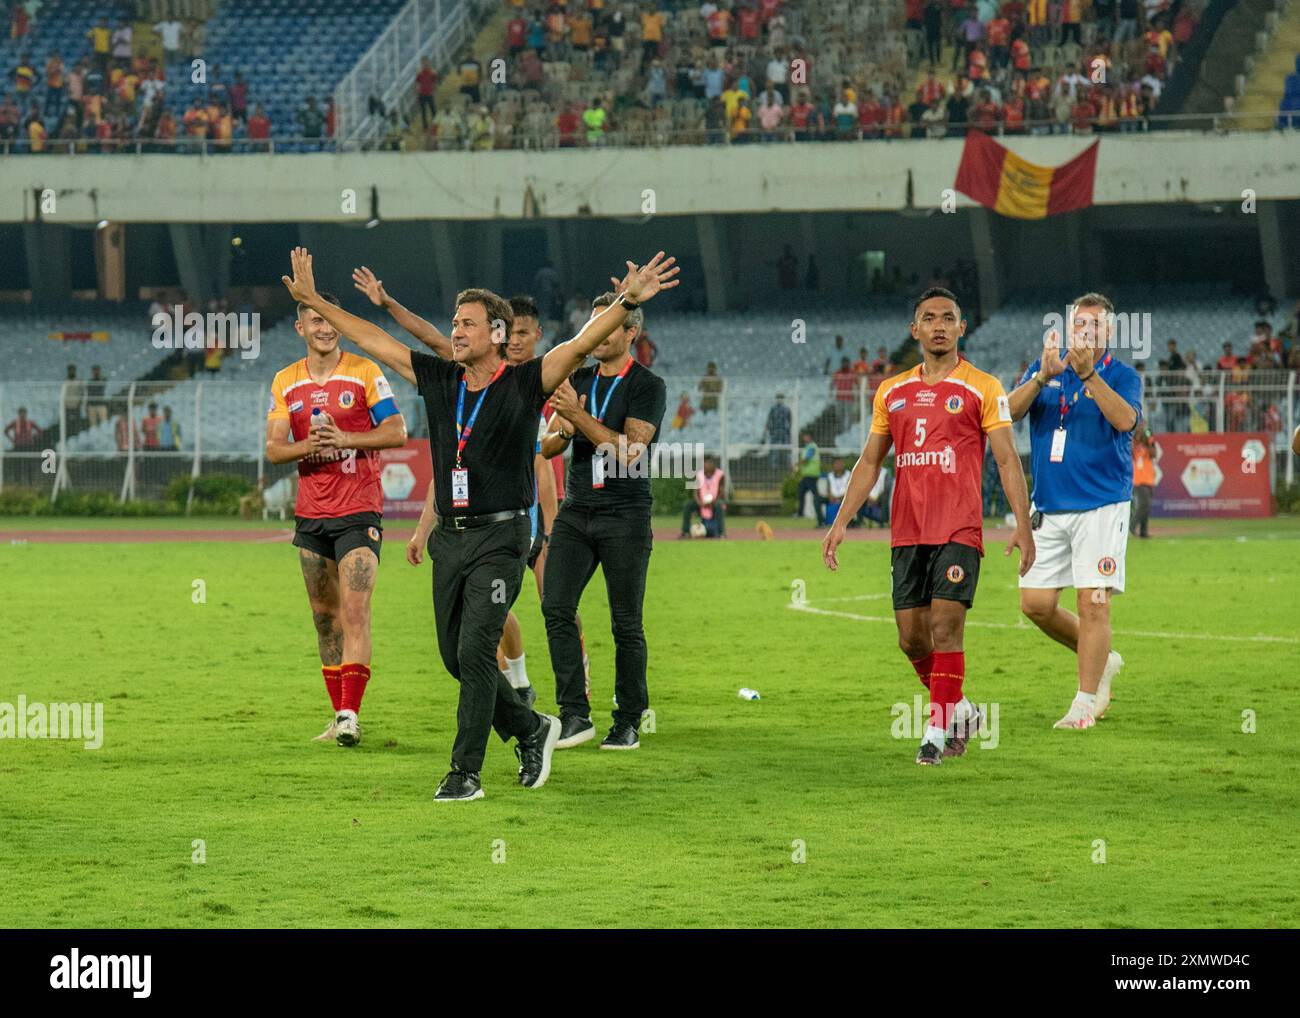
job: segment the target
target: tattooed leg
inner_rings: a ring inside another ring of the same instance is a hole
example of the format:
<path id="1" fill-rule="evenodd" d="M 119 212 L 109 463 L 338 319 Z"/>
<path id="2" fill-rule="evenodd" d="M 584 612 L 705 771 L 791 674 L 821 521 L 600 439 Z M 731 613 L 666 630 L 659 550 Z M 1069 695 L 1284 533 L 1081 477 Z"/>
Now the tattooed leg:
<path id="1" fill-rule="evenodd" d="M 345 555 L 339 565 L 339 579 L 340 617 L 343 635 L 343 660 L 369 665 L 371 659 L 370 602 L 377 573 L 378 560 L 374 552 L 367 548 L 357 548 Z"/>
<path id="2" fill-rule="evenodd" d="M 338 569 L 334 561 L 304 549 L 299 549 L 301 565 L 317 634 L 320 658 L 323 665 L 339 665 L 343 662 L 344 635 L 340 620 L 339 587 Z"/>

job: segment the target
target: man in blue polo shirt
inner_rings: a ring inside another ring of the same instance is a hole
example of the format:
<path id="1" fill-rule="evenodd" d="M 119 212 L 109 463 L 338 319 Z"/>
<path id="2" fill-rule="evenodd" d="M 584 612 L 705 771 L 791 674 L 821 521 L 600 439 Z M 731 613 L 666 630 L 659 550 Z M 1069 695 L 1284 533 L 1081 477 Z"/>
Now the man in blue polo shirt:
<path id="1" fill-rule="evenodd" d="M 1125 563 L 1132 484 L 1132 434 L 1141 417 L 1142 380 L 1136 371 L 1107 352 L 1115 315 L 1111 301 L 1097 292 L 1078 297 L 1069 310 L 1067 351 L 1063 360 L 1055 331 L 1047 337 L 1041 358 L 1030 365 L 1009 398 L 1013 420 L 1030 414 L 1033 518 L 1038 555 L 1032 567 L 1020 580 L 1022 612 L 1045 633 L 1077 654 L 1078 691 L 1068 713 L 1053 726 L 1057 729 L 1090 729 L 1109 707 L 1112 681 L 1124 662 L 1111 648 L 1110 596 L 1124 591 Z M 1077 615 L 1059 606 L 1061 589 L 1076 587 Z"/>

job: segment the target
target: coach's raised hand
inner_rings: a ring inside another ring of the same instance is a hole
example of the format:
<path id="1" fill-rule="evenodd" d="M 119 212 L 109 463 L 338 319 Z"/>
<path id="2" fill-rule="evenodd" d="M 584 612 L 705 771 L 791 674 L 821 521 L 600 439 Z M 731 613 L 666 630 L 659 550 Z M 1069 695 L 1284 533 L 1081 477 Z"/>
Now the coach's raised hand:
<path id="1" fill-rule="evenodd" d="M 680 282 L 676 277 L 680 270 L 673 258 L 660 251 L 645 265 L 638 267 L 634 262 L 628 261 L 626 275 L 615 285 L 619 298 L 588 321 L 574 338 L 551 349 L 542 359 L 542 375 L 543 391 L 550 395 L 607 338 L 625 323 L 629 314 L 640 304 L 664 290 L 677 286 Z"/>
<path id="2" fill-rule="evenodd" d="M 1040 369 L 1043 375 L 1049 379 L 1059 376 L 1065 369 L 1065 364 L 1060 353 L 1060 334 L 1055 330 L 1051 330 L 1044 339 L 1044 344 L 1040 362 Z"/>

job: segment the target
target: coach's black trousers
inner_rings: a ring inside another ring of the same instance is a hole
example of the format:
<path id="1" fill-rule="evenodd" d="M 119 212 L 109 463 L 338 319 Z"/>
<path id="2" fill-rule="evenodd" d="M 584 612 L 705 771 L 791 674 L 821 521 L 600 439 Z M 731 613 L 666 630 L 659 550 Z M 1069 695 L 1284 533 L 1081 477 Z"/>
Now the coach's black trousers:
<path id="1" fill-rule="evenodd" d="M 588 716 L 591 709 L 586 696 L 581 647 L 575 617 L 580 599 L 598 564 L 604 573 L 615 645 L 615 695 L 619 706 L 613 712 L 614 721 L 638 726 L 648 703 L 647 679 L 647 649 L 642 620 L 646 576 L 653 543 L 649 508 L 600 511 L 564 505 L 554 521 L 548 547 L 543 595 L 543 607 L 552 665 L 556 676 L 557 702 L 563 716 Z"/>
<path id="2" fill-rule="evenodd" d="M 509 521 L 461 531 L 435 527 L 427 545 L 433 569 L 433 597 L 438 646 L 446 670 L 460 683 L 456 738 L 452 750 L 451 769 L 481 772 L 490 730 L 494 728 L 503 740 L 533 735 L 538 718 L 521 700 L 497 666 L 496 653 L 508 611 L 520 592 L 530 540 L 530 526 L 526 515 Z"/>

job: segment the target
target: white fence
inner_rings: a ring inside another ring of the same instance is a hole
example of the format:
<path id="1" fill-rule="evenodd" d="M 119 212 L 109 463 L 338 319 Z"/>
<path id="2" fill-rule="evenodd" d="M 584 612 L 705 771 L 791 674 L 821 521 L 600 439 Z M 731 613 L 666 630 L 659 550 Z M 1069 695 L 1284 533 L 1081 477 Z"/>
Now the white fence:
<path id="1" fill-rule="evenodd" d="M 293 465 L 271 465 L 263 456 L 269 390 L 265 385 L 196 379 L 97 387 L 95 382 L 0 382 L 0 488 L 32 488 L 56 500 L 62 492 L 108 492 L 123 500 L 160 498 L 178 476 L 193 479 L 214 473 L 235 474 L 266 490 L 295 472 Z M 665 376 L 669 400 L 660 434 L 659 473 L 672 476 L 692 475 L 706 452 L 717 455 L 731 478 L 734 503 L 759 505 L 778 502 L 783 485 L 794 471 L 802 432 L 811 431 L 826 470 L 837 455 L 852 461 L 865 443 L 870 424 L 872 391 L 861 383 L 844 399 L 837 399 L 830 377 L 786 381 L 731 376 L 703 384 L 697 376 Z M 1198 386 L 1156 378 L 1147 384 L 1145 417 L 1153 431 L 1252 431 L 1271 435 L 1273 481 L 1295 482 L 1296 457 L 1289 451 L 1290 437 L 1300 420 L 1297 372 L 1261 372 L 1245 383 L 1234 383 L 1227 373 L 1207 372 Z M 413 438 L 428 435 L 423 405 L 408 389 L 398 398 Z M 1029 448 L 1024 424 L 1016 426 L 1022 453 Z"/>

